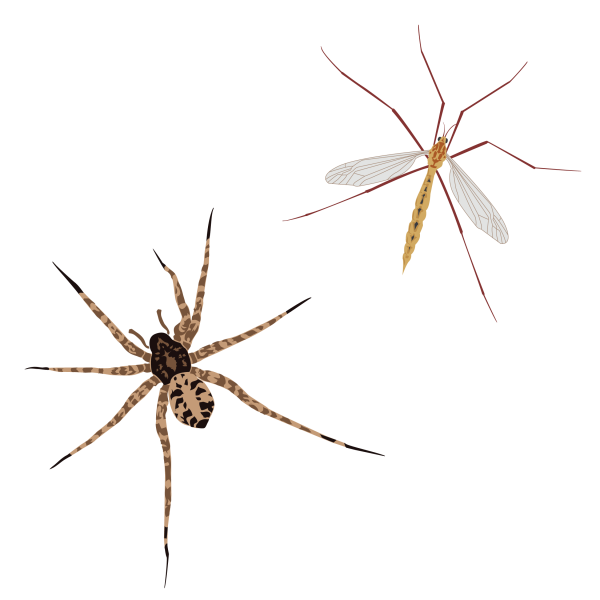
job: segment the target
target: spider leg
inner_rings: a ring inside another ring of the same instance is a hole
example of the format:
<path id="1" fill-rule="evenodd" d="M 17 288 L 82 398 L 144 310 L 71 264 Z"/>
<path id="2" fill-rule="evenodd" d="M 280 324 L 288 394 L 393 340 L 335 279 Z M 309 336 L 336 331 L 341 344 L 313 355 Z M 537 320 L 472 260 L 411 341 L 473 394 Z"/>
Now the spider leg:
<path id="1" fill-rule="evenodd" d="M 127 351 L 131 354 L 139 357 L 150 363 L 151 355 L 140 348 L 130 341 L 121 331 L 99 308 L 82 290 L 77 284 L 60 269 L 57 265 L 53 263 L 54 265 L 73 287 L 88 306 L 101 322 L 109 329 L 113 336 L 123 347 Z"/>
<path id="2" fill-rule="evenodd" d="M 51 467 L 52 469 L 65 460 L 94 442 L 105 433 L 111 429 L 121 421 L 135 405 L 141 401 L 151 390 L 154 387 L 160 383 L 159 377 L 153 376 L 142 383 L 128 398 L 124 405 L 110 421 L 85 442 L 66 455 Z"/>
<path id="3" fill-rule="evenodd" d="M 26 369 L 36 369 L 60 372 L 93 373 L 98 374 L 124 376 L 129 376 L 141 373 L 147 373 L 151 372 L 151 366 L 147 362 L 146 364 L 132 365 L 110 368 L 93 368 L 89 367 L 77 368 L 59 368 L 37 367 L 27 367 Z"/>
<path id="4" fill-rule="evenodd" d="M 154 252 L 163 268 L 172 278 L 175 298 L 177 304 L 181 315 L 181 321 L 175 326 L 173 339 L 177 342 L 181 342 L 186 331 L 190 324 L 191 319 L 190 315 L 190 311 L 185 300 L 183 293 L 176 274 L 164 264 L 156 252 L 155 250 Z"/>
<path id="5" fill-rule="evenodd" d="M 183 346 L 188 350 L 191 346 L 193 340 L 199 329 L 200 324 L 208 270 L 209 265 L 210 247 L 210 239 L 213 209 L 210 216 L 207 232 L 205 248 L 204 261 L 199 280 L 194 310 L 191 322 L 184 336 Z"/>
<path id="6" fill-rule="evenodd" d="M 311 298 L 307 298 L 274 318 L 260 325 L 237 336 L 212 343 L 203 347 L 190 355 L 191 364 L 194 364 L 254 336 L 271 326 L 300 306 Z"/>
<path id="7" fill-rule="evenodd" d="M 236 382 L 225 376 L 215 372 L 203 370 L 196 367 L 192 367 L 191 371 L 201 379 L 207 382 L 216 384 L 226 389 L 232 393 L 248 406 L 256 411 L 316 436 L 346 448 L 359 451 L 383 456 L 382 454 L 349 445 L 345 443 L 324 435 L 277 413 L 269 409 L 261 403 L 249 396 Z"/>
<path id="8" fill-rule="evenodd" d="M 164 547 L 166 558 L 165 585 L 166 586 L 169 559 L 168 540 L 168 530 L 171 502 L 171 461 L 170 444 L 167 427 L 166 419 L 166 415 L 168 404 L 168 393 L 169 385 L 163 385 L 160 391 L 158 401 L 156 415 L 156 430 L 162 447 L 165 472 L 164 520 Z"/>

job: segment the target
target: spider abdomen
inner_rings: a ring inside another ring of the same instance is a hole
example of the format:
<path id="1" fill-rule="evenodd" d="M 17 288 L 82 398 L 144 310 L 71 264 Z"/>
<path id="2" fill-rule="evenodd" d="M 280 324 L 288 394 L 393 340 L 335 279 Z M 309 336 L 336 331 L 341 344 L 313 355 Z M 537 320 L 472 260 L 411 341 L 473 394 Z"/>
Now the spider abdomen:
<path id="1" fill-rule="evenodd" d="M 205 428 L 211 416 L 214 409 L 214 400 L 208 388 L 205 383 L 195 376 L 188 372 L 175 375 L 171 380 L 169 390 L 169 394 L 170 404 L 173 412 L 179 421 L 186 425 L 196 428 Z"/>
<path id="2" fill-rule="evenodd" d="M 158 377 L 163 384 L 168 384 L 176 374 L 187 373 L 190 371 L 191 363 L 188 352 L 182 344 L 173 340 L 169 335 L 159 332 L 151 337 L 150 341 L 151 357 L 151 367 L 152 373 Z"/>

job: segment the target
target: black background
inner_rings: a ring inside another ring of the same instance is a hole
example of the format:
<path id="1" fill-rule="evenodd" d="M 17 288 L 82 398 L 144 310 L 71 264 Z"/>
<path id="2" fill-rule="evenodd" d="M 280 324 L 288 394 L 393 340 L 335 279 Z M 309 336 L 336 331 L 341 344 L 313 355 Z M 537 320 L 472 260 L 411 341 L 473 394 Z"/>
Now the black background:
<path id="1" fill-rule="evenodd" d="M 324 36 L 209 42 L 192 33 L 160 35 L 141 26 L 93 36 L 86 30 L 56 37 L 31 59 L 24 102 L 24 152 L 33 167 L 23 182 L 19 208 L 31 224 L 24 229 L 17 262 L 25 265 L 22 283 L 28 342 L 23 365 L 110 366 L 133 363 L 55 270 L 50 261 L 59 264 L 124 331 L 132 327 L 147 337 L 159 328 L 154 311 L 160 307 L 170 327 L 178 317 L 169 280 L 152 255 L 152 246 L 178 275 L 189 303 L 193 303 L 209 211 L 214 207 L 211 262 L 202 325 L 194 347 L 248 330 L 310 295 L 312 300 L 268 331 L 201 364 L 232 378 L 268 407 L 346 442 L 387 454 L 387 459 L 343 450 L 254 413 L 215 385 L 216 411 L 206 431 L 186 430 L 169 417 L 173 457 L 170 587 L 202 589 L 205 578 L 220 577 L 224 586 L 275 587 L 286 581 L 307 590 L 326 572 L 325 588 L 353 570 L 355 588 L 385 586 L 393 541 L 430 526 L 448 489 L 486 486 L 484 475 L 527 449 L 541 417 L 526 346 L 543 346 L 553 333 L 543 327 L 553 303 L 550 280 L 567 267 L 560 239 L 570 200 L 582 185 L 582 174 L 533 170 L 488 145 L 457 160 L 499 210 L 509 230 L 510 243 L 501 246 L 474 228 L 457 206 L 467 243 L 498 324 L 485 304 L 443 191 L 437 183 L 421 241 L 403 278 L 400 271 L 404 236 L 422 173 L 307 218 L 281 222 L 363 191 L 325 185 L 324 173 L 346 160 L 415 149 L 414 143 L 390 111 L 339 74 L 322 55 L 319 43 L 340 68 L 397 109 L 426 148 L 432 141 L 440 103 L 419 51 L 416 23 L 398 27 L 391 42 Z M 162 585 L 162 457 L 154 429 L 155 391 L 100 441 L 51 472 L 44 470 L 108 421 L 142 379 L 27 372 L 22 377 L 37 407 L 40 432 L 34 470 L 42 500 L 34 518 L 51 585 L 78 589 L 80 579 L 95 581 L 98 588 L 155 589 Z M 582 123 L 578 113 L 576 49 L 565 42 L 545 43 L 552 32 L 474 30 L 464 33 L 421 26 L 424 49 L 447 105 L 444 119 L 448 128 L 462 109 L 512 77 L 526 60 L 530 62 L 513 83 L 466 114 L 453 144 L 454 152 L 487 139 L 537 166 L 582 169 Z M 343 569 L 328 562 L 341 553 L 347 560 Z"/>

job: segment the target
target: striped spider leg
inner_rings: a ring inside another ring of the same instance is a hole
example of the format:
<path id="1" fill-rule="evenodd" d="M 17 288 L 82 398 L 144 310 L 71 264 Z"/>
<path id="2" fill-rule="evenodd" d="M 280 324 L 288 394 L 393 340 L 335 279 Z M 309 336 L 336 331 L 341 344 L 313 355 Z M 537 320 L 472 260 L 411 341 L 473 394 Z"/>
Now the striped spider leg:
<path id="1" fill-rule="evenodd" d="M 209 344 L 190 354 L 188 351 L 199 329 L 208 270 L 212 216 L 211 212 L 207 233 L 204 262 L 199 280 L 193 314 L 189 310 L 176 274 L 156 255 L 163 268 L 172 278 L 175 299 L 182 318 L 174 328 L 172 337 L 161 316 L 161 310 L 157 311 L 158 318 L 166 333 L 160 332 L 151 336 L 149 349 L 141 335 L 130 328 L 129 332 L 136 336 L 150 352 L 146 352 L 131 342 L 118 328 L 61 269 L 57 268 L 122 346 L 130 353 L 143 359 L 146 363 L 112 368 L 77 367 L 66 368 L 28 367 L 32 369 L 127 376 L 142 373 L 152 373 L 151 377 L 137 387 L 114 417 L 91 437 L 52 466 L 51 469 L 94 442 L 117 424 L 156 386 L 161 384 L 156 412 L 156 429 L 162 447 L 165 473 L 164 514 L 164 547 L 166 559 L 165 586 L 167 578 L 169 560 L 168 531 L 171 503 L 171 463 L 170 444 L 166 420 L 167 407 L 169 403 L 178 421 L 190 427 L 202 429 L 206 427 L 214 409 L 214 400 L 206 383 L 213 383 L 227 389 L 239 399 L 254 410 L 333 443 L 350 449 L 382 456 L 378 453 L 349 445 L 304 426 L 269 409 L 246 393 L 235 381 L 221 374 L 200 369 L 192 365 L 252 337 L 273 325 L 306 302 L 309 298 L 262 324 L 239 335 Z"/>

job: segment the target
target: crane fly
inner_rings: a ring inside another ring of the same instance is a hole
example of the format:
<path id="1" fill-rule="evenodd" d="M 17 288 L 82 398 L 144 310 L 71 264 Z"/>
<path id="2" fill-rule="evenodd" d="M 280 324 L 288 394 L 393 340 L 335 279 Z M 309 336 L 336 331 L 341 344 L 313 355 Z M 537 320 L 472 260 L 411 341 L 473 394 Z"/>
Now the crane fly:
<path id="1" fill-rule="evenodd" d="M 419 27 L 418 30 L 420 50 L 441 102 L 441 106 L 434 136 L 434 144 L 430 150 L 425 150 L 399 113 L 380 98 L 338 68 L 322 49 L 323 54 L 342 75 L 390 109 L 395 116 L 402 124 L 419 148 L 418 151 L 399 153 L 356 160 L 339 165 L 326 174 L 325 178 L 328 184 L 360 186 L 379 184 L 363 192 L 312 212 L 287 220 L 289 221 L 309 216 L 380 188 L 410 174 L 428 169 L 417 197 L 406 237 L 403 258 L 403 273 L 411 258 L 420 237 L 431 195 L 432 186 L 437 175 L 451 208 L 482 294 L 494 319 L 494 314 L 486 297 L 465 240 L 461 225 L 446 186 L 439 172 L 440 168 L 446 160 L 450 167 L 450 186 L 457 201 L 475 225 L 502 245 L 508 241 L 508 231 L 501 216 L 486 196 L 453 158 L 489 144 L 533 169 L 564 171 L 574 172 L 578 170 L 536 167 L 489 141 L 484 141 L 452 155 L 447 154 L 463 117 L 464 113 L 513 81 L 527 63 L 507 82 L 461 111 L 455 125 L 438 137 L 445 103 L 422 48 Z M 419 157 L 427 157 L 428 165 L 408 171 Z M 454 128 L 454 132 L 448 141 L 447 134 Z"/>
<path id="2" fill-rule="evenodd" d="M 403 272 L 408 264 L 419 240 L 429 203 L 436 172 L 447 159 L 451 167 L 450 183 L 455 196 L 474 223 L 501 244 L 508 242 L 508 233 L 505 223 L 491 203 L 453 159 L 447 155 L 447 147 L 448 139 L 445 132 L 429 151 L 412 152 L 373 157 L 339 165 L 326 174 L 326 181 L 331 184 L 343 184 L 359 186 L 376 183 L 402 173 L 412 166 L 418 157 L 427 156 L 427 171 L 416 201 L 406 237 L 403 259 Z"/>

